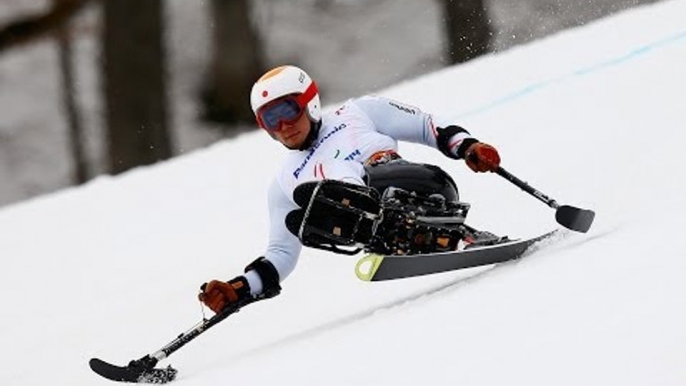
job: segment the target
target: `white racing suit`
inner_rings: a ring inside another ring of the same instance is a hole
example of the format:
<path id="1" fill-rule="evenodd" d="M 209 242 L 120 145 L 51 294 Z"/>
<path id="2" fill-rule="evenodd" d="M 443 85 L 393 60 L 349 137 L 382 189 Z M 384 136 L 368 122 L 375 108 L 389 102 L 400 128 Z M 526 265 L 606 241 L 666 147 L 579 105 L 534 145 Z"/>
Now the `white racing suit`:
<path id="1" fill-rule="evenodd" d="M 381 152 L 398 151 L 398 140 L 422 144 L 438 149 L 450 158 L 462 158 L 466 146 L 476 141 L 465 130 L 457 126 L 438 127 L 434 122 L 434 118 L 415 107 L 403 104 L 383 97 L 367 96 L 345 102 L 339 109 L 323 116 L 318 134 L 308 149 L 290 151 L 283 163 L 280 171 L 269 188 L 268 199 L 270 218 L 269 243 L 264 257 L 277 271 L 279 281 L 283 281 L 295 268 L 302 246 L 299 239 L 286 229 L 285 218 L 289 212 L 298 208 L 292 197 L 294 189 L 300 184 L 313 180 L 332 179 L 363 185 L 364 165 L 371 157 Z M 249 269 L 245 276 L 254 295 L 263 291 L 263 281 L 257 271 Z"/>

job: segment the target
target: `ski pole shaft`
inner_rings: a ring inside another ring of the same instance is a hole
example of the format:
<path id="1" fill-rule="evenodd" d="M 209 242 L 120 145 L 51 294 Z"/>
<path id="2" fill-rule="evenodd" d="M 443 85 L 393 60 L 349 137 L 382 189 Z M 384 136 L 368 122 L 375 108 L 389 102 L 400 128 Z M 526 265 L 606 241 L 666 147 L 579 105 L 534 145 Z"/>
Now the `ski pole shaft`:
<path id="1" fill-rule="evenodd" d="M 278 291 L 273 291 L 267 294 L 261 294 L 230 305 L 209 319 L 204 320 L 189 331 L 181 334 L 174 340 L 161 349 L 139 359 L 130 361 L 127 366 L 117 366 L 96 358 L 90 360 L 89 365 L 94 372 L 107 379 L 122 382 L 149 383 L 162 384 L 174 380 L 178 371 L 170 366 L 166 368 L 156 368 L 157 363 L 164 359 L 199 336 L 205 331 L 238 311 L 243 307 L 254 302 L 278 295 Z"/>
<path id="2" fill-rule="evenodd" d="M 549 197 L 522 180 L 518 178 L 503 168 L 498 166 L 496 173 L 521 189 L 535 197 L 550 207 L 557 210 L 560 206 L 555 200 Z"/>
<path id="3" fill-rule="evenodd" d="M 554 200 L 513 175 L 501 167 L 496 170 L 496 173 L 520 188 L 543 202 L 550 207 L 556 210 L 556 221 L 567 228 L 575 231 L 585 233 L 590 229 L 595 217 L 595 212 L 585 209 L 578 208 L 568 205 L 560 205 Z"/>
<path id="4" fill-rule="evenodd" d="M 181 334 L 174 340 L 159 350 L 149 356 L 159 361 L 167 357 L 199 336 L 208 329 L 222 321 L 231 315 L 236 313 L 243 307 L 251 303 L 264 299 L 263 297 L 252 297 L 238 304 L 227 307 L 219 313 L 208 319 L 189 331 Z"/>

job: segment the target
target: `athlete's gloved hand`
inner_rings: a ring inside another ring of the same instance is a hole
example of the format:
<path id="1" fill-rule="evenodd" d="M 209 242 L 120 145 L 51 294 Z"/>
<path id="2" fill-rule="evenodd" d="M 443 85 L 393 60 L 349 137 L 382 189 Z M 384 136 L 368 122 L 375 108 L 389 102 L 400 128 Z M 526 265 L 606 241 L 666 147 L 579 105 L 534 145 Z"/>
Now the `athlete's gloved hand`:
<path id="1" fill-rule="evenodd" d="M 474 142 L 465 152 L 465 160 L 470 169 L 476 172 L 495 172 L 498 168 L 500 164 L 500 157 L 498 151 L 493 146 L 480 142 Z"/>
<path id="2" fill-rule="evenodd" d="M 201 292 L 198 297 L 204 304 L 214 312 L 218 313 L 229 305 L 245 299 L 250 296 L 250 289 L 247 281 L 244 276 L 239 276 L 227 282 L 213 280 L 201 286 Z"/>

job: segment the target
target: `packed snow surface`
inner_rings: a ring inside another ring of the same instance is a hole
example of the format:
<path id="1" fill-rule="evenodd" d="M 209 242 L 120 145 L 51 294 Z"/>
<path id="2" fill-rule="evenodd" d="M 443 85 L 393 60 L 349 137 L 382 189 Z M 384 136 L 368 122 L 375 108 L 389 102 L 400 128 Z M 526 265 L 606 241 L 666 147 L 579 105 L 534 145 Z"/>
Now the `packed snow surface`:
<path id="1" fill-rule="evenodd" d="M 245 385 L 682 385 L 686 384 L 686 305 L 684 301 L 686 261 L 679 235 L 686 225 L 684 163 L 686 66 L 686 2 L 673 1 L 634 10 L 542 41 L 403 83 L 382 93 L 469 127 L 475 136 L 500 148 L 504 167 L 561 202 L 596 210 L 597 220 L 589 234 L 567 234 L 516 263 L 383 283 L 362 283 L 352 274 L 356 259 L 305 249 L 295 273 L 286 280 L 282 296 L 250 306 L 163 361 L 180 369 L 178 385 L 240 384 Z M 0 385 L 111 385 L 90 371 L 87 360 L 95 356 L 120 365 L 157 350 L 203 318 L 196 296 L 200 284 L 212 278 L 230 279 L 263 251 L 267 238 L 266 190 L 284 151 L 266 135 L 256 132 L 156 166 L 135 170 L 116 178 L 100 178 L 89 184 L 0 210 L 0 300 L 4 311 L 0 326 Z M 449 160 L 433 150 L 405 144 L 399 149 L 405 158 L 438 164 L 454 175 L 464 200 L 471 203 L 470 224 L 512 236 L 531 236 L 556 227 L 553 211 L 497 176 L 472 174 L 462 163 Z"/>

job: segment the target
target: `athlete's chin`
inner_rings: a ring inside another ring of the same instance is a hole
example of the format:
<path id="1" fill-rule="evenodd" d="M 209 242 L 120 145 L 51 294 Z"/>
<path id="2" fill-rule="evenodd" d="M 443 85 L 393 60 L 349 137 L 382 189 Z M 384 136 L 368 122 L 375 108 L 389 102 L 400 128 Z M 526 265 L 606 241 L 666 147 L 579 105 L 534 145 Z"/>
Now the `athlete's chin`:
<path id="1" fill-rule="evenodd" d="M 285 147 L 291 150 L 298 150 L 301 146 L 302 145 L 302 141 L 294 140 L 286 140 L 282 141 L 282 143 Z"/>
<path id="2" fill-rule="evenodd" d="M 290 150 L 298 150 L 299 148 L 300 147 L 293 144 L 291 144 L 283 143 L 285 147 L 289 149 Z"/>
<path id="3" fill-rule="evenodd" d="M 301 135 L 298 135 L 301 133 L 296 133 L 296 135 L 292 135 L 281 140 L 282 144 L 289 149 L 294 150 L 296 150 L 300 148 L 304 140 Z"/>

